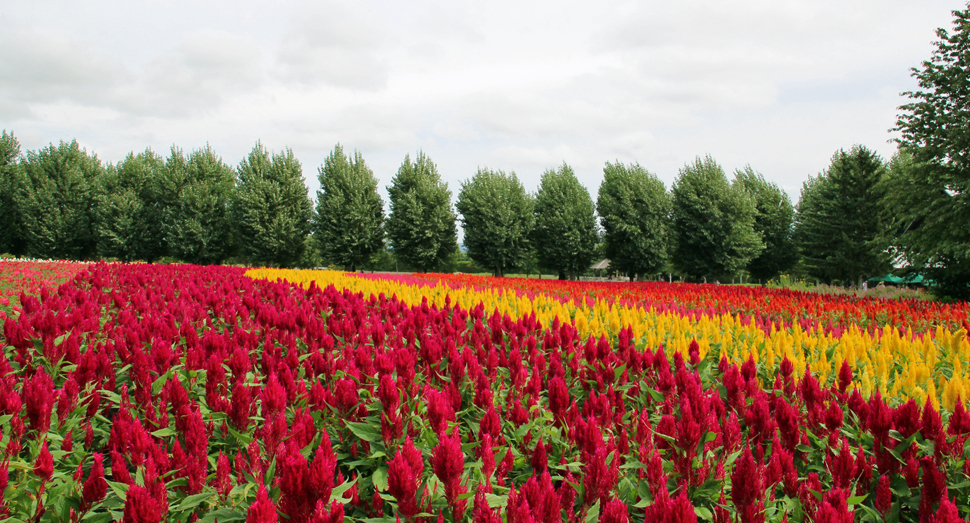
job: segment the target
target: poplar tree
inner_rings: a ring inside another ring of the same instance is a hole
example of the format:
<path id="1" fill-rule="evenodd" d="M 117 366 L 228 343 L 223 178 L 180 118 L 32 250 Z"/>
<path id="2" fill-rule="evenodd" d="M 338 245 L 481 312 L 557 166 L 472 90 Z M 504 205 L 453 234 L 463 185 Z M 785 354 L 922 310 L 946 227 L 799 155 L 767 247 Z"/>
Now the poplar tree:
<path id="1" fill-rule="evenodd" d="M 464 234 L 463 241 L 469 257 L 481 266 L 490 269 L 495 276 L 503 276 L 508 269 L 523 267 L 532 253 L 530 238 L 535 221 L 533 200 L 519 181 L 514 172 L 508 173 L 480 168 L 471 180 L 464 182 L 459 193 L 456 207 L 461 216 L 461 221 Z"/>
<path id="2" fill-rule="evenodd" d="M 20 145 L 13 133 L 3 130 L 0 134 L 0 209 L 4 209 L 0 214 L 0 253 L 7 253 L 17 255 L 23 255 L 25 250 L 22 218 L 18 195 L 22 185 L 22 174 L 17 162 L 20 157 Z"/>
<path id="3" fill-rule="evenodd" d="M 23 172 L 22 184 L 18 193 L 18 201 L 24 226 L 27 254 L 33 257 L 42 258 L 83 260 L 92 258 L 96 251 L 95 231 L 93 224 L 93 211 L 96 187 L 104 169 L 96 155 L 90 155 L 74 141 L 70 141 L 28 152 L 21 165 Z"/>
<path id="4" fill-rule="evenodd" d="M 597 212 L 604 230 L 605 254 L 610 260 L 610 267 L 635 277 L 658 273 L 665 268 L 667 261 L 669 226 L 671 207 L 670 197 L 662 181 L 637 163 L 628 166 L 618 162 L 614 164 L 607 162 L 597 198 Z"/>
<path id="5" fill-rule="evenodd" d="M 148 149 L 138 154 L 130 153 L 124 160 L 115 166 L 109 166 L 101 179 L 95 200 L 95 226 L 99 256 L 129 261 L 139 260 L 153 262 L 166 254 L 166 246 L 162 225 L 164 214 L 159 195 L 160 181 L 164 175 L 165 161 L 163 157 Z"/>
<path id="6" fill-rule="evenodd" d="M 736 274 L 761 252 L 763 245 L 754 228 L 757 211 L 753 197 L 738 184 L 729 183 L 724 171 L 711 156 L 698 159 L 682 168 L 672 188 L 673 206 L 673 228 L 672 263 L 679 272 L 694 280 L 724 278 Z"/>
<path id="7" fill-rule="evenodd" d="M 386 224 L 387 232 L 395 257 L 422 272 L 437 270 L 457 253 L 456 217 L 451 206 L 451 194 L 446 183 L 442 182 L 435 165 L 423 152 L 419 152 L 413 163 L 408 154 L 388 188 L 390 203 L 390 213 Z"/>
<path id="8" fill-rule="evenodd" d="M 588 192 L 577 179 L 571 167 L 564 163 L 557 169 L 549 169 L 542 175 L 535 203 L 536 224 L 533 235 L 540 265 L 559 273 L 559 279 L 576 279 L 578 274 L 588 269 L 594 260 L 598 241 L 593 202 Z"/>
<path id="9" fill-rule="evenodd" d="M 747 270 L 752 277 L 764 283 L 794 268 L 798 260 L 798 250 L 793 238 L 794 207 L 787 193 L 776 184 L 767 181 L 762 174 L 755 172 L 749 165 L 742 170 L 736 170 L 735 175 L 735 183 L 739 184 L 754 198 L 756 210 L 754 230 L 761 238 L 764 244 L 764 250 L 747 264 Z"/>
<path id="10" fill-rule="evenodd" d="M 377 190 L 377 180 L 359 151 L 354 151 L 352 158 L 348 158 L 341 145 L 337 144 L 318 170 L 320 189 L 317 193 L 317 203 L 313 226 L 315 240 L 324 259 L 344 266 L 347 270 L 354 271 L 372 259 L 376 254 L 384 249 L 384 216 L 383 201 Z"/>
<path id="11" fill-rule="evenodd" d="M 208 145 L 202 149 L 196 150 L 187 156 L 175 146 L 166 161 L 165 175 L 162 181 L 162 196 L 165 208 L 164 230 L 171 255 L 187 263 L 204 264 L 219 264 L 232 254 L 232 228 L 230 211 L 235 183 L 235 173 Z"/>
<path id="12" fill-rule="evenodd" d="M 302 167 L 289 148 L 278 154 L 272 154 L 258 141 L 247 158 L 241 161 L 237 169 L 238 179 L 233 202 L 233 222 L 235 226 L 235 240 L 240 253 L 252 264 L 292 267 L 301 259 L 310 230 L 312 207 L 302 172 Z"/>

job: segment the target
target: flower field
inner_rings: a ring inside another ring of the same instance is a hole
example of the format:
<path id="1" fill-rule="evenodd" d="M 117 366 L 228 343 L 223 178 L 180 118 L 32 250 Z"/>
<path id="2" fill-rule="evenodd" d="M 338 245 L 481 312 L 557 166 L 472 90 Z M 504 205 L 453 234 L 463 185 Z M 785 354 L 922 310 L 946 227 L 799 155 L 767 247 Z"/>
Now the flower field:
<path id="1" fill-rule="evenodd" d="M 19 296 L 21 292 L 33 295 L 39 294 L 41 289 L 54 287 L 72 277 L 78 272 L 88 266 L 84 263 L 80 263 L 56 261 L 38 261 L 4 260 L 0 262 L 0 320 L 4 319 L 19 303 Z"/>
<path id="2" fill-rule="evenodd" d="M 967 306 L 917 302 L 882 302 L 739 287 L 648 283 L 609 284 L 480 278 L 454 275 L 387 276 L 219 267 L 96 264 L 85 267 L 60 287 L 24 296 L 17 313 L 3 320 L 0 367 L 0 512 L 12 521 L 119 521 L 478 522 L 482 523 L 759 521 L 960 521 L 970 515 L 970 462 L 966 461 L 970 421 L 963 399 L 970 388 Z"/>

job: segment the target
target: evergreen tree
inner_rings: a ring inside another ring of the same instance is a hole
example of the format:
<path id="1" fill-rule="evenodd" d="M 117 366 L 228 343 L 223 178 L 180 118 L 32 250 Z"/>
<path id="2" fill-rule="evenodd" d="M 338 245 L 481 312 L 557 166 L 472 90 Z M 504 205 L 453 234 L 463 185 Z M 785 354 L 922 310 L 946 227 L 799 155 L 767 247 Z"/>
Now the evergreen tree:
<path id="1" fill-rule="evenodd" d="M 754 227 L 755 233 L 761 236 L 765 249 L 748 263 L 747 269 L 752 277 L 764 283 L 794 268 L 798 260 L 798 252 L 793 237 L 794 208 L 788 195 L 777 184 L 768 182 L 763 176 L 748 166 L 744 169 L 735 172 L 735 183 L 739 183 L 746 191 L 754 197 L 757 211 Z"/>
<path id="2" fill-rule="evenodd" d="M 235 239 L 241 255 L 246 257 L 251 264 L 291 267 L 297 264 L 303 255 L 306 239 L 310 231 L 310 222 L 312 207 L 302 173 L 302 167 L 290 149 L 272 155 L 258 141 L 247 158 L 242 160 L 237 170 L 238 182 L 234 195 L 234 210 Z"/>
<path id="3" fill-rule="evenodd" d="M 899 141 L 903 154 L 909 157 L 892 172 L 888 206 L 901 225 L 895 245 L 900 248 L 903 261 L 936 283 L 942 295 L 970 300 L 970 161 L 970 32 L 970 7 L 954 12 L 953 30 L 937 29 L 938 40 L 931 58 L 912 70 L 912 76 L 918 80 L 919 90 L 903 93 L 911 102 L 901 106 L 895 130 L 902 132 Z"/>
<path id="4" fill-rule="evenodd" d="M 672 188 L 673 204 L 673 240 L 672 263 L 677 270 L 692 279 L 729 277 L 736 274 L 761 252 L 763 245 L 754 228 L 757 211 L 753 197 L 738 184 L 730 184 L 722 168 L 708 155 L 682 168 Z"/>
<path id="5" fill-rule="evenodd" d="M 637 163 L 627 166 L 621 163 L 612 164 L 608 162 L 604 169 L 604 178 L 598 192 L 597 209 L 604 232 L 606 257 L 610 259 L 611 268 L 635 277 L 661 272 L 667 264 L 668 240 L 668 227 L 671 209 L 670 198 L 662 181 Z"/>
<path id="6" fill-rule="evenodd" d="M 90 259 L 95 255 L 96 247 L 95 234 L 92 218 L 96 187 L 104 169 L 95 155 L 90 155 L 75 142 L 62 142 L 57 146 L 51 145 L 35 152 L 30 150 L 21 164 L 23 171 L 23 184 L 20 188 L 18 201 L 23 221 L 27 255 L 39 258 L 68 259 Z"/>
<path id="7" fill-rule="evenodd" d="M 586 271 L 594 260 L 598 239 L 593 202 L 586 188 L 581 185 L 571 168 L 565 163 L 556 170 L 549 169 L 542 175 L 535 203 L 536 223 L 533 236 L 540 265 L 559 273 L 560 279 L 570 278 L 575 280 L 579 273 Z"/>
<path id="8" fill-rule="evenodd" d="M 218 157 L 210 147 L 207 146 L 186 156 L 180 149 L 173 147 L 170 155 L 166 162 L 165 175 L 162 181 L 161 199 L 165 210 L 164 230 L 171 254 L 184 262 L 199 264 L 219 264 L 232 254 L 232 228 L 230 210 L 236 177 L 235 172 Z"/>
<path id="9" fill-rule="evenodd" d="M 886 225 L 881 211 L 885 194 L 886 169 L 878 155 L 864 147 L 856 146 L 849 151 L 840 150 L 833 156 L 831 166 L 816 178 L 812 178 L 804 184 L 798 207 L 796 235 L 805 268 L 809 275 L 825 281 L 838 281 L 846 284 L 861 285 L 864 278 L 883 274 L 890 269 Z"/>
<path id="10" fill-rule="evenodd" d="M 384 218 L 383 201 L 377 190 L 377 180 L 359 152 L 355 150 L 352 160 L 348 158 L 338 143 L 318 171 L 320 190 L 317 194 L 317 204 L 314 219 L 314 236 L 324 259 L 345 266 L 349 271 L 354 271 L 366 264 L 376 255 L 384 249 Z"/>
<path id="11" fill-rule="evenodd" d="M 0 214 L 0 253 L 8 253 L 22 256 L 25 252 L 25 244 L 21 214 L 18 196 L 22 186 L 22 174 L 17 162 L 20 156 L 20 144 L 12 132 L 4 130 L 0 135 L 0 209 L 4 209 Z"/>
<path id="12" fill-rule="evenodd" d="M 390 214 L 386 223 L 387 232 L 395 256 L 407 264 L 423 272 L 436 270 L 456 255 L 457 246 L 456 218 L 451 206 L 451 194 L 446 184 L 441 181 L 435 165 L 423 152 L 419 152 L 414 162 L 407 155 L 388 189 L 390 203 Z"/>
<path id="13" fill-rule="evenodd" d="M 95 228 L 97 239 L 97 249 L 100 256 L 128 261 L 155 261 L 166 254 L 166 245 L 162 228 L 163 210 L 159 201 L 159 182 L 164 175 L 165 165 L 164 158 L 149 149 L 136 155 L 132 152 L 116 166 L 109 166 L 101 181 L 95 200 Z"/>
<path id="14" fill-rule="evenodd" d="M 503 276 L 507 269 L 523 267 L 532 251 L 530 239 L 535 220 L 533 212 L 534 202 L 513 172 L 509 174 L 480 168 L 472 179 L 463 183 L 459 193 L 456 208 L 460 214 L 464 235 L 463 242 L 469 257 L 481 266 L 491 270 L 495 276 Z"/>

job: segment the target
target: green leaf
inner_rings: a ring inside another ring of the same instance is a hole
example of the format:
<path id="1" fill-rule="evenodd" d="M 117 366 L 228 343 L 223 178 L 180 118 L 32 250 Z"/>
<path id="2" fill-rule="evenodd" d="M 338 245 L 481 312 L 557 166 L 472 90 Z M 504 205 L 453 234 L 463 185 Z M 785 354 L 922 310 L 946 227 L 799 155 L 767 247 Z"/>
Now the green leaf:
<path id="1" fill-rule="evenodd" d="M 350 431 L 359 438 L 372 443 L 382 441 L 380 431 L 370 424 L 346 421 L 345 424 Z"/>
<path id="2" fill-rule="evenodd" d="M 332 490 L 331 494 L 331 498 L 337 500 L 341 498 L 344 493 L 350 489 L 353 485 L 357 483 L 359 476 L 358 476 L 353 479 L 354 480 L 346 481 Z"/>
<path id="3" fill-rule="evenodd" d="M 106 481 L 109 487 L 117 496 L 122 502 L 126 501 L 126 495 L 129 485 L 124 483 L 110 481 Z"/>
<path id="4" fill-rule="evenodd" d="M 703 520 L 713 520 L 713 514 L 711 510 L 705 507 L 701 506 L 695 506 L 694 509 L 695 515 L 699 518 Z"/>
<path id="5" fill-rule="evenodd" d="M 208 499 L 213 497 L 215 493 L 209 492 L 205 492 L 187 496 L 180 504 L 177 510 L 183 512 L 196 507 Z"/>
<path id="6" fill-rule="evenodd" d="M 848 498 L 846 502 L 848 506 L 852 506 L 861 504 L 868 496 L 868 494 L 861 495 L 855 496 Z"/>
<path id="7" fill-rule="evenodd" d="M 585 523 L 594 523 L 598 522 L 599 518 L 600 508 L 600 501 L 598 500 L 588 509 L 585 519 Z"/>
<path id="8" fill-rule="evenodd" d="M 164 438 L 168 437 L 177 436 L 178 433 L 173 429 L 169 427 L 164 427 L 152 432 L 151 434 L 159 438 Z"/>
<path id="9" fill-rule="evenodd" d="M 380 467 L 373 472 L 372 481 L 375 487 L 379 491 L 383 491 L 387 490 L 388 486 L 387 478 L 388 472 L 388 467 Z"/>

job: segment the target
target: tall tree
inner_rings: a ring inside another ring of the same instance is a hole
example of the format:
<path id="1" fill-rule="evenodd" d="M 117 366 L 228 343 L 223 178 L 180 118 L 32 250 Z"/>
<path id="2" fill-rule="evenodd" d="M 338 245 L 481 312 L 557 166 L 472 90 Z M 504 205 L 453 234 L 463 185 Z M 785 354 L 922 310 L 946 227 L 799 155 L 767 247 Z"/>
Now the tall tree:
<path id="1" fill-rule="evenodd" d="M 0 209 L 4 209 L 0 214 L 0 253 L 6 253 L 21 255 L 25 253 L 25 243 L 18 194 L 22 185 L 22 174 L 17 163 L 20 156 L 20 145 L 13 133 L 3 130 L 0 134 Z"/>
<path id="2" fill-rule="evenodd" d="M 785 272 L 793 269 L 798 260 L 798 252 L 793 236 L 794 207 L 787 193 L 776 184 L 767 181 L 762 174 L 755 172 L 749 165 L 742 170 L 735 171 L 735 181 L 754 197 L 757 211 L 753 230 L 761 237 L 765 247 L 763 251 L 748 263 L 747 269 L 751 276 L 765 283 Z"/>
<path id="3" fill-rule="evenodd" d="M 247 158 L 241 161 L 237 169 L 238 181 L 234 195 L 233 210 L 236 243 L 241 254 L 254 264 L 292 267 L 301 259 L 309 232 L 312 207 L 302 172 L 302 167 L 290 148 L 273 155 L 258 141 Z"/>
<path id="4" fill-rule="evenodd" d="M 692 279 L 727 277 L 736 274 L 761 252 L 763 245 L 759 236 L 754 229 L 757 212 L 754 199 L 740 184 L 730 184 L 722 167 L 708 156 L 696 160 L 682 168 L 672 188 L 673 204 L 673 227 L 672 262 L 677 270 Z"/>
<path id="5" fill-rule="evenodd" d="M 232 241 L 231 206 L 236 174 L 208 145 L 187 155 L 174 146 L 166 163 L 165 175 L 162 181 L 162 198 L 165 203 L 165 232 L 171 254 L 182 261 L 198 264 L 219 264 L 231 255 L 233 246 Z"/>
<path id="6" fill-rule="evenodd" d="M 940 27 L 936 33 L 938 38 L 932 56 L 919 67 L 912 69 L 912 76 L 918 80 L 919 90 L 904 93 L 911 101 L 901 106 L 895 129 L 900 132 L 899 145 L 911 158 L 893 172 L 889 204 L 902 225 L 900 233 L 894 243 L 900 248 L 903 259 L 914 268 L 937 283 L 943 294 L 963 299 L 970 299 L 970 6 L 963 10 L 953 11 L 954 20 L 952 32 Z"/>
<path id="7" fill-rule="evenodd" d="M 446 183 L 442 182 L 435 165 L 423 152 L 419 152 L 414 162 L 407 155 L 388 189 L 390 203 L 390 214 L 386 222 L 387 233 L 396 257 L 405 263 L 423 272 L 435 271 L 457 253 L 456 218 L 451 205 L 451 194 Z"/>
<path id="8" fill-rule="evenodd" d="M 463 242 L 470 258 L 480 265 L 489 269 L 497 276 L 503 276 L 506 270 L 523 266 L 527 261 L 532 249 L 530 238 L 535 220 L 533 212 L 534 202 L 514 173 L 479 168 L 472 179 L 463 183 L 459 193 L 456 208 L 460 214 L 464 235 Z"/>
<path id="9" fill-rule="evenodd" d="M 558 169 L 545 171 L 541 178 L 540 185 L 535 202 L 536 223 L 533 235 L 540 265 L 559 273 L 560 279 L 570 278 L 575 279 L 579 273 L 588 269 L 594 260 L 598 239 L 593 202 L 586 188 L 581 185 L 571 167 L 564 163 Z"/>
<path id="10" fill-rule="evenodd" d="M 377 180 L 359 151 L 354 151 L 353 158 L 348 158 L 339 143 L 318 169 L 320 189 L 317 193 L 317 204 L 314 216 L 314 235 L 324 259 L 344 266 L 351 271 L 356 270 L 385 248 L 384 218 L 383 201 L 377 190 Z"/>
<path id="11" fill-rule="evenodd" d="M 671 209 L 670 198 L 662 181 L 637 163 L 627 166 L 618 162 L 614 164 L 607 162 L 604 171 L 604 178 L 599 189 L 597 201 L 597 211 L 604 231 L 606 255 L 611 260 L 611 267 L 634 276 L 659 273 L 666 266 L 668 246 L 668 227 Z"/>
<path id="12" fill-rule="evenodd" d="M 163 157 L 148 149 L 136 155 L 132 152 L 116 166 L 109 166 L 101 179 L 95 200 L 95 226 L 98 254 L 104 257 L 116 258 L 126 261 L 140 260 L 152 262 L 166 254 L 166 244 L 162 229 L 163 211 L 159 199 L 159 183 L 164 174 L 165 162 Z"/>
<path id="13" fill-rule="evenodd" d="M 29 151 L 21 165 L 23 170 L 23 183 L 19 192 L 19 204 L 24 225 L 27 255 L 40 258 L 77 259 L 90 259 L 95 255 L 96 245 L 92 218 L 96 186 L 104 170 L 96 155 L 90 155 L 73 140 L 50 146 L 36 151 Z"/>
<path id="14" fill-rule="evenodd" d="M 885 193 L 886 168 L 877 154 L 862 146 L 855 146 L 850 151 L 840 150 L 833 156 L 831 166 L 817 177 L 805 182 L 798 207 L 796 234 L 805 269 L 811 276 L 827 281 L 838 281 L 845 284 L 860 285 L 864 278 L 883 274 L 891 268 L 888 251 L 887 228 L 881 212 Z"/>

